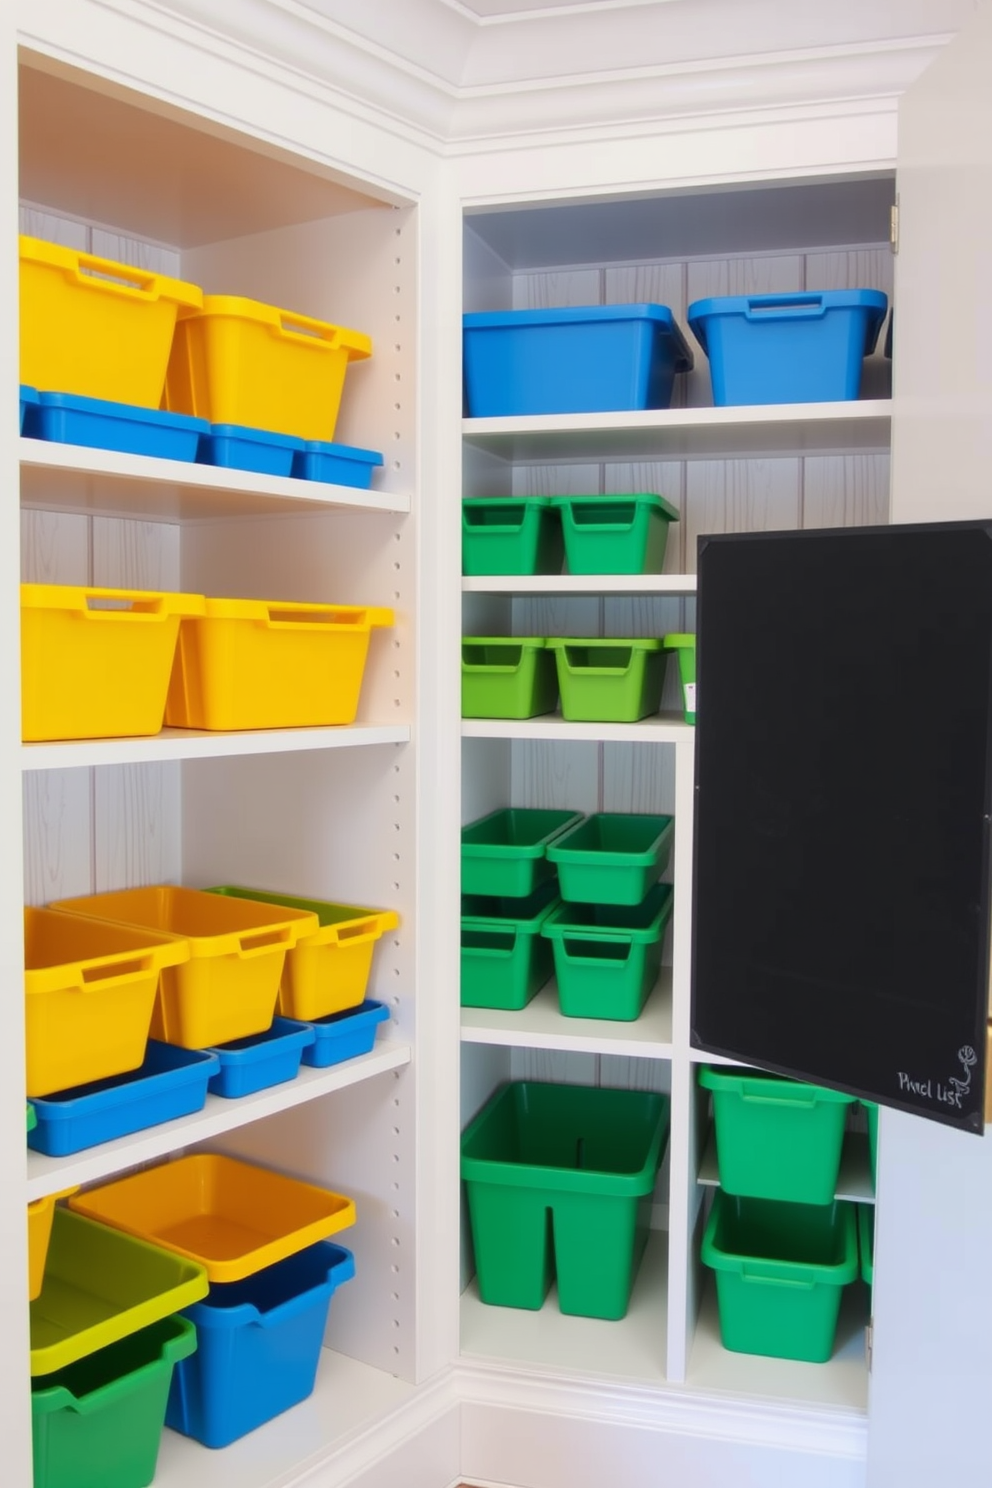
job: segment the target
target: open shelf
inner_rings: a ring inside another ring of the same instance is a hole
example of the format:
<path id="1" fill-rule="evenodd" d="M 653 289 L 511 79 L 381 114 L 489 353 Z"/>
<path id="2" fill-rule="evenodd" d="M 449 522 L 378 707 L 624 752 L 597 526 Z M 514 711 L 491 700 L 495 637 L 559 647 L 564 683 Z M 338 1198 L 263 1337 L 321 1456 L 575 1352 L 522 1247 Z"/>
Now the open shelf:
<path id="1" fill-rule="evenodd" d="M 845 1135 L 835 1197 L 839 1199 L 874 1204 L 875 1195 L 867 1133 L 848 1131 Z M 710 1126 L 698 1176 L 699 1183 L 708 1186 L 719 1186 L 719 1171 L 718 1167 L 715 1129 Z"/>
<path id="2" fill-rule="evenodd" d="M 597 576 L 569 575 L 466 577 L 462 579 L 463 593 L 502 593 L 525 596 L 613 595 L 695 595 L 697 587 L 696 574 L 601 575 Z"/>
<path id="3" fill-rule="evenodd" d="M 461 1039 L 466 1042 L 588 1053 L 602 1053 L 669 1060 L 672 1056 L 672 969 L 665 967 L 639 1018 L 634 1023 L 566 1017 L 560 1013 L 556 981 L 550 981 L 524 1010 L 510 1012 L 487 1009 L 461 1008 Z"/>
<path id="4" fill-rule="evenodd" d="M 404 744 L 410 742 L 411 732 L 409 725 L 357 724 L 348 726 L 210 733 L 192 730 L 165 728 L 157 735 L 149 737 L 27 743 L 21 746 L 21 767 L 24 772 L 40 770 L 195 759 L 220 758 L 276 753 L 318 751 L 330 749 Z"/>
<path id="5" fill-rule="evenodd" d="M 678 743 L 693 739 L 695 728 L 683 721 L 678 714 L 656 714 L 635 723 L 614 723 L 602 722 L 574 723 L 564 720 L 560 714 L 549 714 L 525 720 L 485 719 L 463 720 L 461 728 L 463 738 L 522 739 L 567 742 Z"/>

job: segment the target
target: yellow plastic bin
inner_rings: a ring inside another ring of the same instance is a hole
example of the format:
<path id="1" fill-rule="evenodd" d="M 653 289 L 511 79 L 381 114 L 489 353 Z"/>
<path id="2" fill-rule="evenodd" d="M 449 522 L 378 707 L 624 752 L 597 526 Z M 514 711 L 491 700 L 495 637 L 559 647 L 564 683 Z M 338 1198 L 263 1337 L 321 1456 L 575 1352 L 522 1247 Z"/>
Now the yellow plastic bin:
<path id="1" fill-rule="evenodd" d="M 249 299 L 222 295 L 206 295 L 199 308 L 182 313 L 177 324 L 168 368 L 164 406 L 172 411 L 203 417 L 212 423 L 250 426 L 311 441 L 333 441 L 348 364 L 371 356 L 372 340 L 365 334 Z"/>
<path id="2" fill-rule="evenodd" d="M 39 389 L 157 408 L 161 402 L 178 310 L 197 310 L 203 303 L 202 291 L 195 285 L 35 238 L 20 236 L 20 381 Z"/>
<path id="3" fill-rule="evenodd" d="M 206 602 L 201 595 L 24 583 L 21 587 L 22 738 L 27 741 L 156 735 L 162 726 L 181 617 L 202 616 Z"/>
<path id="4" fill-rule="evenodd" d="M 50 909 L 24 909 L 25 969 L 26 1081 L 28 1096 L 39 1097 L 137 1069 L 144 1060 L 160 976 L 188 961 L 191 949 L 183 938 L 154 932 L 154 928 L 100 923 Z"/>
<path id="5" fill-rule="evenodd" d="M 77 1192 L 78 1184 L 44 1197 L 27 1205 L 28 1246 L 29 1262 L 29 1300 L 34 1301 L 42 1291 L 46 1263 L 53 1223 L 56 1202 Z"/>
<path id="6" fill-rule="evenodd" d="M 166 710 L 166 722 L 172 726 L 218 731 L 352 724 L 356 716 L 372 628 L 392 626 L 395 617 L 391 609 L 255 600 L 207 598 L 203 617 L 182 624 Z"/>
<path id="7" fill-rule="evenodd" d="M 163 971 L 150 1034 L 157 1040 L 192 1049 L 210 1047 L 267 1030 L 273 1019 L 286 952 L 319 927 L 316 914 L 223 897 L 203 891 L 175 886 L 153 886 L 62 901 L 54 907 L 91 919 L 142 927 L 177 937 L 188 947 L 188 961 Z"/>

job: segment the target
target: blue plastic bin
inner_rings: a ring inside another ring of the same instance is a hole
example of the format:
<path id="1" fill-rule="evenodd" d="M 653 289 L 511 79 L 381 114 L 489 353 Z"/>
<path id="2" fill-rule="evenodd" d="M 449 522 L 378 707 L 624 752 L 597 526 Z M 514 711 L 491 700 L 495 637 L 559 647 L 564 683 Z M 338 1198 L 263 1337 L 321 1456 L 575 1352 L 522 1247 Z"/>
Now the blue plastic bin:
<path id="1" fill-rule="evenodd" d="M 34 435 L 34 420 L 39 398 L 37 390 L 25 384 L 20 384 L 20 391 L 19 408 L 20 422 L 19 427 L 22 434 Z"/>
<path id="2" fill-rule="evenodd" d="M 217 1058 L 210 1052 L 185 1049 L 149 1039 L 144 1063 L 135 1071 L 86 1084 L 32 1101 L 38 1123 L 28 1133 L 28 1147 L 59 1158 L 203 1109 L 209 1081 L 219 1066 Z"/>
<path id="3" fill-rule="evenodd" d="M 859 396 L 863 359 L 873 351 L 889 304 L 885 293 L 867 289 L 753 296 L 715 297 L 694 302 L 687 310 L 689 324 L 709 358 L 714 404 L 720 406 L 855 400 Z"/>
<path id="4" fill-rule="evenodd" d="M 252 427 L 228 424 L 205 425 L 206 431 L 199 444 L 197 462 L 220 467 L 241 469 L 263 474 L 288 477 L 292 474 L 294 458 L 304 449 L 304 441 L 298 438 Z"/>
<path id="5" fill-rule="evenodd" d="M 309 1025 L 277 1017 L 269 1030 L 213 1047 L 210 1052 L 219 1060 L 219 1067 L 210 1080 L 209 1089 L 212 1094 L 227 1098 L 238 1098 L 296 1078 L 305 1048 L 314 1042 L 314 1033 Z"/>
<path id="6" fill-rule="evenodd" d="M 468 314 L 464 316 L 464 371 L 467 412 L 470 417 L 523 416 L 536 414 L 669 408 L 676 374 L 691 369 L 694 357 L 667 306 L 639 304 Z"/>
<path id="7" fill-rule="evenodd" d="M 207 421 L 195 417 L 111 401 L 53 392 L 41 392 L 29 423 L 33 436 L 49 441 L 186 462 L 195 461 L 200 440 L 209 428 Z"/>
<path id="8" fill-rule="evenodd" d="M 343 1011 L 312 1022 L 301 1022 L 295 1025 L 313 1031 L 314 1041 L 303 1049 L 303 1063 L 311 1067 L 326 1068 L 372 1051 L 375 1042 L 377 1025 L 389 1019 L 389 1010 L 383 1003 L 368 999 L 358 1007 Z"/>
<path id="9" fill-rule="evenodd" d="M 222 1448 L 306 1399 L 312 1393 L 332 1295 L 356 1273 L 351 1251 L 329 1242 L 322 1242 L 238 1282 L 212 1285 L 206 1299 L 184 1310 L 184 1315 L 197 1326 L 198 1352 L 175 1366 L 166 1417 L 167 1426 L 212 1448 Z"/>
<path id="10" fill-rule="evenodd" d="M 304 449 L 294 454 L 292 474 L 297 478 L 363 489 L 370 489 L 374 469 L 383 465 L 384 461 L 381 453 L 341 444 L 317 441 L 305 442 Z"/>

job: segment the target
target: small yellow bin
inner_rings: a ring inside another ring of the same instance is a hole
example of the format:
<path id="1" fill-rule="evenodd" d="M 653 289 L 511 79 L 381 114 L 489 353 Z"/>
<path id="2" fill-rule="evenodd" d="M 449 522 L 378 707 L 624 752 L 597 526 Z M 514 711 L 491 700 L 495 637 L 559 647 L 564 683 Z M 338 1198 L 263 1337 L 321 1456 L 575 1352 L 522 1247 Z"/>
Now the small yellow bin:
<path id="1" fill-rule="evenodd" d="M 252 600 L 207 598 L 204 617 L 182 622 L 166 713 L 167 725 L 216 731 L 352 724 L 356 716 L 372 628 L 392 626 L 395 617 L 391 609 Z"/>
<path id="2" fill-rule="evenodd" d="M 246 298 L 208 295 L 198 310 L 184 311 L 178 320 L 168 368 L 164 406 L 174 412 L 194 415 L 218 424 L 246 425 L 312 441 L 333 441 L 348 363 L 370 357 L 373 345 L 367 335 Z"/>
<path id="3" fill-rule="evenodd" d="M 29 1268 L 29 1300 L 34 1301 L 42 1291 L 46 1263 L 53 1223 L 56 1201 L 78 1192 L 78 1185 L 44 1197 L 27 1205 Z"/>
<path id="4" fill-rule="evenodd" d="M 190 1049 L 210 1047 L 267 1030 L 272 1024 L 286 952 L 319 927 L 316 915 L 308 912 L 231 899 L 198 890 L 173 886 L 155 886 L 62 901 L 56 907 L 74 914 L 177 936 L 189 949 L 186 963 L 164 969 L 151 1025 L 151 1038 Z"/>
<path id="5" fill-rule="evenodd" d="M 43 390 L 159 408 L 179 309 L 196 310 L 202 303 L 202 291 L 191 284 L 32 237 L 20 236 L 20 382 Z"/>
<path id="6" fill-rule="evenodd" d="M 197 595 L 23 583 L 21 592 L 22 738 L 27 741 L 156 735 L 161 730 L 181 617 L 203 615 L 205 600 Z"/>
<path id="7" fill-rule="evenodd" d="M 136 1069 L 143 1063 L 161 972 L 188 961 L 190 950 L 183 938 L 159 934 L 148 929 L 94 922 L 50 909 L 25 908 L 25 950 L 26 1079 L 28 1096 L 39 1097 Z"/>

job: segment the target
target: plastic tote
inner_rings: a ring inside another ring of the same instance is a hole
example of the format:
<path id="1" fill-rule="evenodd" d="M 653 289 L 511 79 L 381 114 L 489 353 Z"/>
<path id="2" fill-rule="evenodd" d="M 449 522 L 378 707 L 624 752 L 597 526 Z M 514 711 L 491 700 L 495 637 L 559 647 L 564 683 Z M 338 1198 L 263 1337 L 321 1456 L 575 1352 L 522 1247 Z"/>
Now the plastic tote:
<path id="1" fill-rule="evenodd" d="M 176 326 L 166 380 L 165 406 L 174 411 L 193 414 L 214 424 L 245 425 L 310 441 L 332 441 L 349 363 L 370 357 L 373 347 L 368 335 L 250 299 L 219 295 L 206 295 L 200 308 L 182 313 Z"/>
<path id="2" fill-rule="evenodd" d="M 205 421 L 135 405 L 57 393 L 41 393 L 31 430 L 35 437 L 50 441 L 187 462 L 196 460 L 201 437 L 210 429 Z"/>
<path id="3" fill-rule="evenodd" d="M 462 718 L 499 718 L 524 719 L 555 711 L 558 695 L 558 681 L 553 653 L 546 649 L 547 642 L 541 637 L 464 637 L 462 641 Z"/>
<path id="4" fill-rule="evenodd" d="M 693 355 L 666 305 L 632 304 L 468 314 L 463 318 L 465 396 L 469 417 L 525 416 L 537 414 L 669 408 L 676 374 L 692 368 Z"/>
<path id="5" fill-rule="evenodd" d="M 20 237 L 20 380 L 39 389 L 158 408 L 161 399 L 178 310 L 194 310 L 202 305 L 202 290 L 191 284 L 36 238 Z"/>
<path id="6" fill-rule="evenodd" d="M 886 294 L 868 288 L 804 293 L 719 297 L 697 301 L 688 307 L 687 318 L 709 361 L 715 406 L 853 400 L 859 396 L 863 358 L 873 352 L 888 306 Z"/>
<path id="7" fill-rule="evenodd" d="M 60 1207 L 55 1212 L 44 1283 L 40 1296 L 30 1304 L 31 1376 L 49 1375 L 174 1313 L 207 1295 L 208 1279 L 202 1266 Z"/>
<path id="8" fill-rule="evenodd" d="M 294 455 L 291 473 L 294 478 L 340 485 L 351 488 L 370 489 L 374 471 L 384 465 L 384 458 L 380 452 L 324 441 L 309 441 Z"/>
<path id="9" fill-rule="evenodd" d="M 203 1267 L 211 1282 L 239 1281 L 355 1223 L 354 1201 L 330 1191 L 224 1155 L 196 1153 L 119 1179 L 75 1196 L 68 1202 L 77 1212 L 175 1252 Z"/>
<path id="10" fill-rule="evenodd" d="M 727 1068 L 701 1067 L 699 1085 L 712 1091 L 720 1185 L 730 1194 L 824 1206 L 833 1200 L 838 1176 L 847 1114 L 854 1098 L 838 1092 L 760 1072 Z"/>
<path id="11" fill-rule="evenodd" d="M 316 917 L 308 912 L 225 898 L 198 890 L 167 885 L 127 890 L 63 901 L 54 907 L 91 919 L 134 926 L 171 935 L 188 947 L 184 965 L 163 969 L 151 1027 L 151 1037 L 187 1048 L 202 1049 L 264 1031 L 271 1025 L 287 950 L 317 928 Z"/>
<path id="12" fill-rule="evenodd" d="M 734 1197 L 717 1189 L 702 1241 L 702 1261 L 715 1271 L 722 1343 L 728 1350 L 817 1363 L 827 1362 L 832 1355 L 843 1288 L 858 1277 L 858 1247 L 854 1204 L 840 1202 L 824 1205 L 777 1203 Z"/>
<path id="13" fill-rule="evenodd" d="M 313 1034 L 312 1042 L 303 1048 L 303 1063 L 310 1067 L 327 1068 L 371 1052 L 374 1048 L 377 1027 L 389 1020 L 389 1009 L 385 1004 L 368 998 L 359 1006 L 300 1025 Z"/>
<path id="14" fill-rule="evenodd" d="M 192 1322 L 174 1316 L 130 1336 L 50 1376 L 33 1382 L 32 1397 L 34 1488 L 147 1488 L 154 1478 L 174 1366 L 196 1352 L 197 1334 Z"/>
<path id="15" fill-rule="evenodd" d="M 565 1314 L 612 1319 L 623 1318 L 647 1238 L 653 1191 L 667 1142 L 669 1101 L 656 1093 L 521 1081 L 508 1084 L 481 1110 L 462 1135 L 461 1173 L 466 1185 L 480 1296 L 488 1304 L 539 1310 L 557 1276 L 559 1308 Z"/>
<path id="16" fill-rule="evenodd" d="M 29 1265 L 29 1300 L 36 1300 L 42 1289 L 56 1202 L 76 1192 L 77 1185 L 66 1189 L 27 1204 L 28 1249 Z"/>
<path id="17" fill-rule="evenodd" d="M 207 426 L 207 432 L 200 442 L 197 458 L 200 463 L 217 467 L 242 469 L 272 476 L 290 477 L 295 457 L 304 449 L 303 441 L 295 437 L 246 426 L 219 423 Z"/>
<path id="18" fill-rule="evenodd" d="M 171 726 L 211 730 L 239 730 L 352 724 L 356 716 L 372 629 L 394 625 L 392 609 L 207 598 L 201 617 L 181 626 L 175 666 L 166 704 L 166 722 Z"/>
<path id="19" fill-rule="evenodd" d="M 550 848 L 565 832 L 582 822 L 582 814 L 562 810 L 502 808 L 463 827 L 461 831 L 461 893 L 521 899 L 531 894 L 542 883 L 555 876 L 556 867 L 549 855 Z"/>
<path id="20" fill-rule="evenodd" d="M 298 1075 L 304 1049 L 314 1041 L 312 1028 L 277 1017 L 269 1030 L 219 1046 L 211 1051 L 216 1058 L 219 1066 L 211 1077 L 209 1087 L 211 1093 L 226 1098 L 239 1098 L 293 1079 Z"/>
<path id="21" fill-rule="evenodd" d="M 664 934 L 673 909 L 672 887 L 667 884 L 656 884 L 639 907 L 621 907 L 563 904 L 545 922 L 541 933 L 552 942 L 560 1008 L 564 1016 L 627 1021 L 637 1020 L 657 979 L 661 964 Z"/>
<path id="22" fill-rule="evenodd" d="M 658 712 L 667 661 L 661 640 L 652 638 L 624 639 L 584 639 L 552 638 L 545 643 L 556 658 L 562 717 L 573 722 L 632 722 Z"/>
<path id="23" fill-rule="evenodd" d="M 153 735 L 161 730 L 181 618 L 204 614 L 205 600 L 200 595 L 23 583 L 20 590 L 21 625 L 22 738 L 27 741 Z"/>
<path id="24" fill-rule="evenodd" d="M 521 498 L 473 498 L 462 500 L 462 571 L 465 576 L 560 574 L 564 555 L 561 519 L 548 497 Z"/>
<path id="25" fill-rule="evenodd" d="M 696 720 L 696 634 L 673 634 L 666 635 L 662 640 L 665 651 L 674 651 L 678 658 L 684 718 L 687 723 L 694 724 Z"/>
<path id="26" fill-rule="evenodd" d="M 665 815 L 631 814 L 600 812 L 591 815 L 558 836 L 548 847 L 548 860 L 558 872 L 561 896 L 565 901 L 591 904 L 638 906 L 668 866 L 674 838 L 674 817 Z"/>
<path id="27" fill-rule="evenodd" d="M 568 571 L 574 575 L 610 574 L 660 574 L 663 569 L 670 525 L 679 520 L 679 510 L 658 494 L 555 497 L 550 502 L 561 516 Z"/>
<path id="28" fill-rule="evenodd" d="M 222 1448 L 306 1399 L 314 1388 L 331 1301 L 336 1289 L 354 1276 L 355 1266 L 351 1251 L 333 1244 L 323 1242 L 234 1284 L 212 1286 L 207 1299 L 187 1309 L 186 1316 L 197 1327 L 198 1351 L 176 1369 L 168 1404 L 167 1425 L 211 1448 Z"/>
<path id="29" fill-rule="evenodd" d="M 532 895 L 523 900 L 469 895 L 462 896 L 460 985 L 462 1006 L 515 1010 L 525 1007 L 552 975 L 552 956 L 548 943 L 542 939 L 542 928 L 559 902 L 553 879 L 540 885 Z"/>

